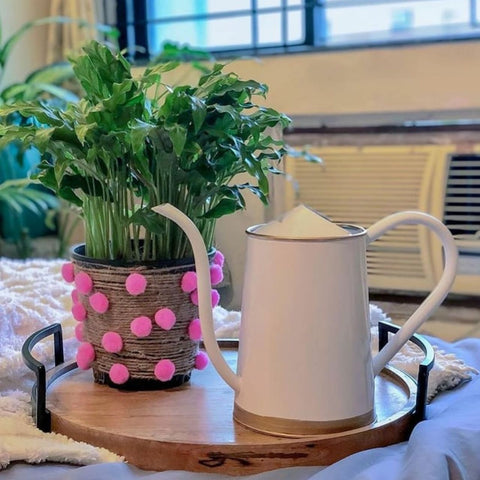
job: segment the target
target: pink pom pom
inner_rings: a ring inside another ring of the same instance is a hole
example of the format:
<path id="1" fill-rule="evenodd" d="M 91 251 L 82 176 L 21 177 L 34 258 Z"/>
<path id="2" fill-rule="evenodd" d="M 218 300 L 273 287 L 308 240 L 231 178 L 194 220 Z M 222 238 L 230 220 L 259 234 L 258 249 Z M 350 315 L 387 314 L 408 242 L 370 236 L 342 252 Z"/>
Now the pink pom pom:
<path id="1" fill-rule="evenodd" d="M 195 368 L 199 370 L 202 370 L 206 368 L 209 362 L 209 361 L 208 357 L 206 353 L 202 351 L 199 351 L 195 358 Z"/>
<path id="2" fill-rule="evenodd" d="M 89 369 L 91 365 L 95 358 L 95 353 L 93 345 L 87 342 L 83 342 L 79 347 L 77 351 L 76 359 L 78 367 L 83 370 Z"/>
<path id="3" fill-rule="evenodd" d="M 128 368 L 124 364 L 116 363 L 111 366 L 109 373 L 110 380 L 114 383 L 119 385 L 124 384 L 128 380 L 130 376 Z"/>
<path id="4" fill-rule="evenodd" d="M 190 323 L 188 328 L 189 338 L 194 341 L 200 341 L 202 336 L 200 320 L 197 318 L 193 320 Z"/>
<path id="5" fill-rule="evenodd" d="M 189 271 L 184 274 L 181 280 L 181 287 L 182 291 L 186 293 L 190 293 L 196 289 L 197 287 L 197 276 L 196 272 L 192 271 Z"/>
<path id="6" fill-rule="evenodd" d="M 219 303 L 220 297 L 220 295 L 218 291 L 214 289 L 212 289 L 211 292 L 211 304 L 212 308 L 216 307 Z"/>
<path id="7" fill-rule="evenodd" d="M 214 264 L 210 266 L 210 275 L 211 283 L 212 285 L 216 285 L 220 283 L 223 279 L 224 278 L 223 273 L 222 267 L 219 265 L 214 263 Z"/>
<path id="8" fill-rule="evenodd" d="M 146 337 L 151 334 L 152 328 L 152 322 L 150 318 L 146 316 L 139 316 L 132 321 L 130 325 L 131 332 L 137 337 L 141 338 Z"/>
<path id="9" fill-rule="evenodd" d="M 211 304 L 212 308 L 216 307 L 219 303 L 220 297 L 220 295 L 218 291 L 212 288 L 211 293 Z M 198 295 L 198 290 L 194 290 L 190 295 L 190 299 L 193 304 L 197 306 L 198 306 L 199 302 Z"/>
<path id="10" fill-rule="evenodd" d="M 156 324 L 165 330 L 170 330 L 176 322 L 176 318 L 175 313 L 171 310 L 167 308 L 159 309 L 155 314 L 155 320 Z"/>
<path id="11" fill-rule="evenodd" d="M 66 282 L 71 283 L 73 282 L 75 278 L 74 271 L 74 267 L 73 263 L 69 262 L 64 264 L 63 264 L 61 268 L 61 273 L 63 278 Z"/>
<path id="12" fill-rule="evenodd" d="M 155 367 L 154 371 L 155 377 L 159 380 L 164 382 L 171 380 L 175 372 L 175 366 L 172 361 L 167 359 L 162 359 L 164 360 L 159 361 Z"/>
<path id="13" fill-rule="evenodd" d="M 190 300 L 194 305 L 198 306 L 198 290 L 194 290 L 190 295 Z"/>
<path id="14" fill-rule="evenodd" d="M 108 298 L 102 293 L 98 292 L 89 297 L 89 302 L 91 306 L 96 312 L 100 313 L 104 313 L 108 310 L 109 306 L 109 302 Z"/>
<path id="15" fill-rule="evenodd" d="M 75 320 L 81 322 L 85 320 L 87 316 L 87 313 L 85 308 L 81 303 L 77 303 L 72 306 L 71 312 Z"/>
<path id="16" fill-rule="evenodd" d="M 84 341 L 84 337 L 83 333 L 84 329 L 84 324 L 82 323 L 78 323 L 75 327 L 74 331 L 75 337 L 78 341 L 82 342 Z"/>
<path id="17" fill-rule="evenodd" d="M 224 259 L 224 255 L 218 250 L 217 250 L 213 258 L 213 263 L 218 265 L 221 267 L 223 267 L 225 258 Z"/>
<path id="18" fill-rule="evenodd" d="M 73 289 L 71 293 L 71 296 L 73 304 L 79 303 L 79 297 L 78 290 L 74 289 Z"/>
<path id="19" fill-rule="evenodd" d="M 131 295 L 139 295 L 145 292 L 147 284 L 147 280 L 142 274 L 136 273 L 131 273 L 127 278 L 125 283 L 126 289 Z"/>
<path id="20" fill-rule="evenodd" d="M 86 273 L 84 272 L 80 272 L 76 275 L 75 280 L 75 284 L 79 293 L 86 295 L 88 295 L 91 291 L 93 287 L 93 281 L 90 276 Z"/>
<path id="21" fill-rule="evenodd" d="M 107 352 L 112 353 L 117 353 L 121 351 L 123 347 L 123 342 L 121 337 L 117 332 L 109 331 L 103 335 L 101 343 L 103 347 Z"/>

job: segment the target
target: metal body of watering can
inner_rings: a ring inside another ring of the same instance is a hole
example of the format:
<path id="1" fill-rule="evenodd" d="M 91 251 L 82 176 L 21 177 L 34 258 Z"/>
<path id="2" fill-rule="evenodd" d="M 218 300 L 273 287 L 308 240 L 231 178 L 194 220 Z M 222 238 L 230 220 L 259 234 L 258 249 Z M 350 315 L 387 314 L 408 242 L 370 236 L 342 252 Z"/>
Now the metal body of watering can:
<path id="1" fill-rule="evenodd" d="M 446 296 L 455 278 L 458 255 L 454 240 L 449 231 L 438 219 L 420 212 L 400 212 L 385 218 L 366 230 L 361 227 L 344 225 L 342 235 L 296 237 L 291 235 L 279 236 L 263 232 L 260 225 L 247 230 L 247 255 L 243 293 L 237 374 L 233 373 L 224 360 L 215 339 L 210 298 L 210 280 L 207 253 L 200 234 L 191 220 L 171 205 L 161 205 L 153 210 L 175 221 L 185 232 L 192 243 L 198 279 L 199 307 L 204 342 L 211 361 L 221 376 L 235 391 L 234 418 L 241 423 L 260 431 L 283 435 L 312 435 L 344 431 L 367 425 L 374 421 L 374 378 Z M 402 224 L 422 224 L 430 228 L 442 240 L 445 256 L 445 268 L 439 283 L 405 325 L 372 360 L 370 348 L 369 308 L 366 263 L 366 249 L 369 244 L 388 230 Z"/>

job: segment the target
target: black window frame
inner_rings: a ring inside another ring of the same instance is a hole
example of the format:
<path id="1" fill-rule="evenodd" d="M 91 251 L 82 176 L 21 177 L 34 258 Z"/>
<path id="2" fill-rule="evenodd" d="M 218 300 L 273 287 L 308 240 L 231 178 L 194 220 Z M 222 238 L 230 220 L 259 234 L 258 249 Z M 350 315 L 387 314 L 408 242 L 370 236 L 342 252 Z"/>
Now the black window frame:
<path id="1" fill-rule="evenodd" d="M 289 6 L 286 0 L 282 0 L 279 7 L 258 8 L 258 0 L 250 0 L 251 9 L 215 14 L 197 14 L 174 16 L 164 19 L 149 20 L 148 13 L 147 0 L 112 0 L 116 3 L 114 22 L 106 16 L 106 22 L 117 27 L 119 31 L 119 47 L 127 51 L 130 59 L 141 63 L 152 58 L 148 41 L 148 25 L 155 23 L 171 23 L 179 21 L 201 20 L 211 18 L 226 18 L 251 14 L 252 28 L 252 46 L 246 47 L 212 49 L 208 51 L 218 58 L 235 57 L 246 55 L 269 55 L 321 51 L 326 51 L 389 47 L 396 46 L 476 40 L 480 38 L 480 25 L 477 19 L 477 0 L 469 0 L 470 14 L 469 26 L 473 31 L 433 37 L 388 38 L 384 41 L 364 41 L 352 43 L 327 42 L 327 29 L 326 8 L 368 5 L 382 5 L 397 2 L 401 0 L 336 0 L 334 5 L 331 0 L 305 0 L 302 5 Z M 281 22 L 282 40 L 281 45 L 267 46 L 258 43 L 258 14 L 280 12 L 282 16 Z M 297 44 L 287 44 L 287 11 L 301 10 L 304 14 L 304 41 Z M 421 0 L 405 0 L 414 3 Z"/>

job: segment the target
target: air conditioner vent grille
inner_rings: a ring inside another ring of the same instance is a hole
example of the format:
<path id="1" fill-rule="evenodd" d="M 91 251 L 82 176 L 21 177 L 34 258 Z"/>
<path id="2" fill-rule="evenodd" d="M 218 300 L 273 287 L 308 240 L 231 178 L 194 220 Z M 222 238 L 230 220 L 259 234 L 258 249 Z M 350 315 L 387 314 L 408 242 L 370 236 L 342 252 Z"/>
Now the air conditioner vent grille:
<path id="1" fill-rule="evenodd" d="M 473 235 L 480 230 L 480 155 L 455 155 L 451 157 L 446 190 L 446 201 L 445 206 L 444 221 L 454 235 Z"/>
<path id="2" fill-rule="evenodd" d="M 336 222 L 359 225 L 368 227 L 378 220 L 394 212 L 404 210 L 425 210 L 425 206 L 421 204 L 425 187 L 425 181 L 432 158 L 432 152 L 428 150 L 401 147 L 381 148 L 372 147 L 346 150 L 341 148 L 327 148 L 314 151 L 326 160 L 323 166 L 306 162 L 302 160 L 289 158 L 287 164 L 287 171 L 292 177 L 296 196 L 293 203 L 304 203 L 318 210 Z M 420 246 L 420 229 L 416 226 L 402 226 L 387 233 L 369 247 L 367 254 L 367 262 L 370 285 L 394 289 L 400 282 L 404 283 L 410 279 L 417 289 L 428 288 L 431 274 L 422 254 Z"/>

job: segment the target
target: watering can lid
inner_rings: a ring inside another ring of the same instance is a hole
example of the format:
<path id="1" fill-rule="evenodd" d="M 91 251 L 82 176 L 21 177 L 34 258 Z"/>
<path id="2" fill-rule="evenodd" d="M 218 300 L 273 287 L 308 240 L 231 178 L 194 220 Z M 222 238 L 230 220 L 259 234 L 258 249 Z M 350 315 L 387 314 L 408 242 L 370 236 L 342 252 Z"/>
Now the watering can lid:
<path id="1" fill-rule="evenodd" d="M 318 212 L 304 205 L 299 205 L 285 214 L 279 219 L 270 222 L 260 226 L 255 229 L 255 234 L 283 238 L 307 239 L 310 238 L 327 238 L 349 236 L 349 232 L 329 220 Z"/>

